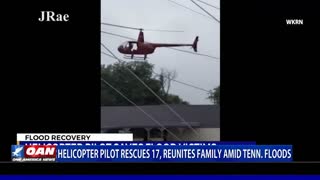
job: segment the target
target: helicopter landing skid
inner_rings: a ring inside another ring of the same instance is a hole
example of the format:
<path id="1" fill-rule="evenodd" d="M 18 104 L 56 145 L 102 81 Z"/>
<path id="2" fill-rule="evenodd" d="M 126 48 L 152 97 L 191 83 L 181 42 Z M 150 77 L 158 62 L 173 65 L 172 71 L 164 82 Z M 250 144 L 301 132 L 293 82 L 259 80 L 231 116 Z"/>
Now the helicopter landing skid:
<path id="1" fill-rule="evenodd" d="M 143 55 L 142 57 L 138 56 L 134 56 L 132 59 L 131 56 L 125 56 L 122 58 L 126 59 L 139 60 L 148 60 L 148 58 L 144 59 Z"/>

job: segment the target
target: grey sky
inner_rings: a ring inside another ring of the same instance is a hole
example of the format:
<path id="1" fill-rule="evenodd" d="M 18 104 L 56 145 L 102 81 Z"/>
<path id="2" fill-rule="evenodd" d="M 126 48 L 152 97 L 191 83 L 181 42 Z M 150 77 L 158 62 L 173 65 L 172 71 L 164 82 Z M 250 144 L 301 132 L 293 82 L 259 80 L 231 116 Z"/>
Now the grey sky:
<path id="1" fill-rule="evenodd" d="M 167 0 L 101 0 L 101 21 L 107 23 L 140 28 L 153 29 L 182 30 L 183 32 L 176 33 L 145 31 L 144 34 L 145 41 L 157 43 L 192 43 L 195 37 L 199 35 L 198 49 L 198 53 L 205 54 L 216 57 L 220 57 L 220 24 L 211 18 L 200 15 L 177 5 Z M 155 72 L 159 73 L 161 68 L 172 70 L 176 70 L 177 74 L 176 80 L 182 81 L 209 90 L 217 87 L 220 83 L 220 60 L 194 55 L 165 48 L 157 48 L 153 54 L 148 55 L 148 62 L 155 65 Z M 191 104 L 212 104 L 207 98 L 208 93 L 178 83 L 172 82 L 170 93 L 178 95 L 184 100 L 188 101 Z M 101 34 L 101 41 L 117 56 L 122 59 L 123 55 L 116 50 L 119 45 L 128 40 L 121 38 L 105 34 Z M 138 31 L 133 30 L 101 25 L 101 30 L 134 38 L 138 37 Z M 188 0 L 172 0 L 198 12 L 205 14 L 201 9 Z M 211 7 L 194 0 L 200 5 L 217 18 L 220 19 L 220 10 Z M 117 61 L 103 54 L 101 56 L 101 64 L 111 64 Z M 201 0 L 215 6 L 220 7 L 220 0 Z M 175 47 L 184 50 L 193 51 L 188 47 Z M 101 51 L 107 52 L 102 46 Z M 133 60 L 123 59 L 127 61 Z"/>

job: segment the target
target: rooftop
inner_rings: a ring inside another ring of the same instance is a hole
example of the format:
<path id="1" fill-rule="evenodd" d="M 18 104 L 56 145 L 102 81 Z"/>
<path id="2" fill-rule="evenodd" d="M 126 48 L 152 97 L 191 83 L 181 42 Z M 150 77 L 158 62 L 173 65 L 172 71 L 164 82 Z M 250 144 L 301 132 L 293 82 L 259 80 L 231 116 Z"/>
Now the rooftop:
<path id="1" fill-rule="evenodd" d="M 216 105 L 170 105 L 170 107 L 180 115 L 186 122 L 182 120 L 165 105 L 150 105 L 146 106 L 138 106 L 140 108 L 160 123 L 157 123 L 134 106 L 105 106 L 101 107 L 101 129 L 126 128 L 144 128 L 151 127 L 149 128 L 159 127 L 163 126 L 167 128 L 172 127 L 188 127 L 188 124 L 193 127 L 204 128 L 220 128 L 220 107 Z"/>

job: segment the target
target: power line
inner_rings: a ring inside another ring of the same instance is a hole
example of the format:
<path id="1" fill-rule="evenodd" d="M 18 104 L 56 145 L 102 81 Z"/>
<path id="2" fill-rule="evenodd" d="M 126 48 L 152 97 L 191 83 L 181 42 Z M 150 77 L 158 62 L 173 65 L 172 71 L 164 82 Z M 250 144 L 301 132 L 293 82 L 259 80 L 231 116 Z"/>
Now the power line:
<path id="1" fill-rule="evenodd" d="M 177 5 L 187 9 L 198 14 L 208 18 L 210 18 L 210 17 L 204 14 L 198 12 L 188 7 L 178 3 L 172 0 L 168 0 L 168 1 L 173 3 Z"/>
<path id="2" fill-rule="evenodd" d="M 212 91 L 207 90 L 203 88 L 198 87 L 194 85 L 190 84 L 177 80 L 174 79 L 167 76 L 164 76 L 155 72 L 154 70 L 153 72 L 154 74 L 160 76 L 162 76 L 168 79 L 181 84 L 191 87 L 196 89 L 210 93 Z"/>
<path id="3" fill-rule="evenodd" d="M 202 7 L 198 4 L 192 0 L 190 1 L 192 2 L 205 12 L 215 20 L 220 23 L 220 21 L 215 17 L 208 12 Z"/>
<path id="4" fill-rule="evenodd" d="M 211 91 L 205 89 L 191 84 L 180 81 L 166 76 L 162 76 L 177 83 L 185 85 L 199 90 L 210 93 Z M 101 53 L 110 57 L 116 59 L 116 58 L 104 52 L 101 52 Z M 160 76 L 162 75 L 157 73 L 153 70 L 152 69 L 153 74 L 158 75 L 156 76 Z"/>
<path id="5" fill-rule="evenodd" d="M 208 57 L 214 59 L 219 60 L 220 58 L 208 55 L 199 53 L 196 53 L 188 51 L 175 48 L 171 47 L 167 47 L 167 48 L 172 49 L 174 50 L 183 52 L 196 55 Z"/>
<path id="6" fill-rule="evenodd" d="M 156 29 L 143 29 L 143 31 L 151 31 L 164 32 L 183 32 L 185 31 L 177 30 L 170 30 Z"/>
<path id="7" fill-rule="evenodd" d="M 104 52 L 100 52 L 103 54 L 112 58 L 115 58 L 113 56 L 108 54 Z"/>
<path id="8" fill-rule="evenodd" d="M 201 0 L 196 0 L 202 3 L 212 7 L 219 10 L 221 9 L 208 3 Z"/>
<path id="9" fill-rule="evenodd" d="M 140 107 L 132 101 L 126 96 L 124 94 L 114 87 L 112 85 L 102 78 L 101 77 L 101 81 L 102 81 L 110 87 L 124 98 L 138 109 L 142 112 L 148 117 L 160 126 L 168 131 L 168 133 L 169 133 L 173 136 L 178 140 L 181 141 L 181 139 L 179 138 L 173 133 L 168 129 L 166 128 L 158 121 L 149 114 L 146 112 Z"/>
<path id="10" fill-rule="evenodd" d="M 199 53 L 195 53 L 190 51 L 183 50 L 171 47 L 166 47 L 166 48 L 178 51 L 187 53 L 195 55 L 208 57 L 214 59 L 219 60 L 220 58 L 204 54 Z M 130 37 L 124 36 L 117 34 L 104 31 L 101 31 L 102 33 L 111 35 L 127 39 L 132 40 L 137 40 L 135 39 Z"/>
<path id="11" fill-rule="evenodd" d="M 111 35 L 120 37 L 131 40 L 136 40 L 136 39 L 125 36 L 124 36 L 117 34 L 112 33 L 104 31 L 100 31 L 103 33 Z"/>
<path id="12" fill-rule="evenodd" d="M 125 66 L 126 69 L 136 78 L 153 94 L 155 96 L 164 104 L 168 107 L 168 109 L 172 112 L 181 120 L 186 123 L 189 128 L 196 134 L 199 135 L 197 131 L 196 132 L 194 128 L 192 128 L 192 126 L 185 120 L 184 119 L 180 114 L 179 114 L 171 107 L 161 98 L 146 84 L 145 83 L 145 82 L 140 79 L 135 73 Z M 114 55 L 112 51 L 107 48 L 103 43 L 100 44 L 113 56 L 120 62 L 122 62 L 122 60 L 121 60 Z"/>

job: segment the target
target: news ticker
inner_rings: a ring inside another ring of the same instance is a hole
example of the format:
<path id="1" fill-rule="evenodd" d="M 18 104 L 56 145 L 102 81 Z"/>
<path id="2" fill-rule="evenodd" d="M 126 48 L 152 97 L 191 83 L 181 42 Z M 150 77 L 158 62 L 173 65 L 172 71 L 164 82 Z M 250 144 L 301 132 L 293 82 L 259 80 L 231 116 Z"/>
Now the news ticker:
<path id="1" fill-rule="evenodd" d="M 37 134 L 33 133 L 25 134 L 17 133 L 17 145 L 120 145 L 134 145 L 142 141 L 136 142 L 133 141 L 133 135 L 129 133 L 102 133 L 80 134 L 69 133 L 61 134 Z M 216 141 L 212 142 L 204 141 L 205 142 L 197 141 L 186 141 L 188 142 L 177 141 L 163 142 L 159 141 L 157 142 L 149 142 L 145 145 L 162 144 L 166 144 L 170 143 L 170 145 L 224 145 L 241 144 L 245 145 L 252 144 L 250 145 L 257 144 L 253 141 L 243 142 L 226 142 Z"/>
<path id="2" fill-rule="evenodd" d="M 21 141 L 59 141 L 63 142 L 70 141 L 83 141 L 87 142 L 94 141 L 133 141 L 133 134 L 131 133 L 96 133 L 82 134 L 74 133 L 54 134 L 50 134 L 52 133 L 46 134 L 47 133 L 39 134 L 34 133 L 26 134 L 18 133 L 17 136 L 17 144 Z"/>
<path id="3" fill-rule="evenodd" d="M 147 145 L 145 146 L 152 145 L 169 145 L 174 146 L 172 145 L 186 146 L 190 146 L 194 145 L 199 146 L 206 145 L 210 146 L 215 145 L 254 145 L 257 143 L 253 142 L 226 142 L 214 141 L 210 142 L 204 141 L 190 141 L 186 142 L 176 141 L 167 141 L 151 142 L 131 141 L 128 142 L 124 141 L 119 142 L 101 141 L 92 141 L 88 142 L 82 141 L 71 141 L 69 142 L 63 141 L 19 141 L 17 145 L 44 145 L 69 146 L 92 146 L 96 145 L 107 146 L 114 146 L 133 145 L 131 146 L 138 145 Z"/>
<path id="4" fill-rule="evenodd" d="M 190 142 L 171 142 L 166 141 L 150 142 L 133 141 L 132 134 L 97 133 L 95 134 L 68 134 L 17 134 L 17 145 L 11 145 L 12 161 L 26 162 L 39 161 L 64 162 L 285 162 L 292 161 L 292 145 L 258 145 L 254 142 L 223 142 L 219 141 L 211 142 L 202 142 L 198 141 Z"/>
<path id="5" fill-rule="evenodd" d="M 287 162 L 292 161 L 292 145 L 199 145 L 144 145 L 147 143 L 142 143 L 139 145 L 117 145 L 103 146 L 99 145 L 91 146 L 75 146 L 35 145 L 12 145 L 12 161 L 44 161 L 67 162 Z"/>

